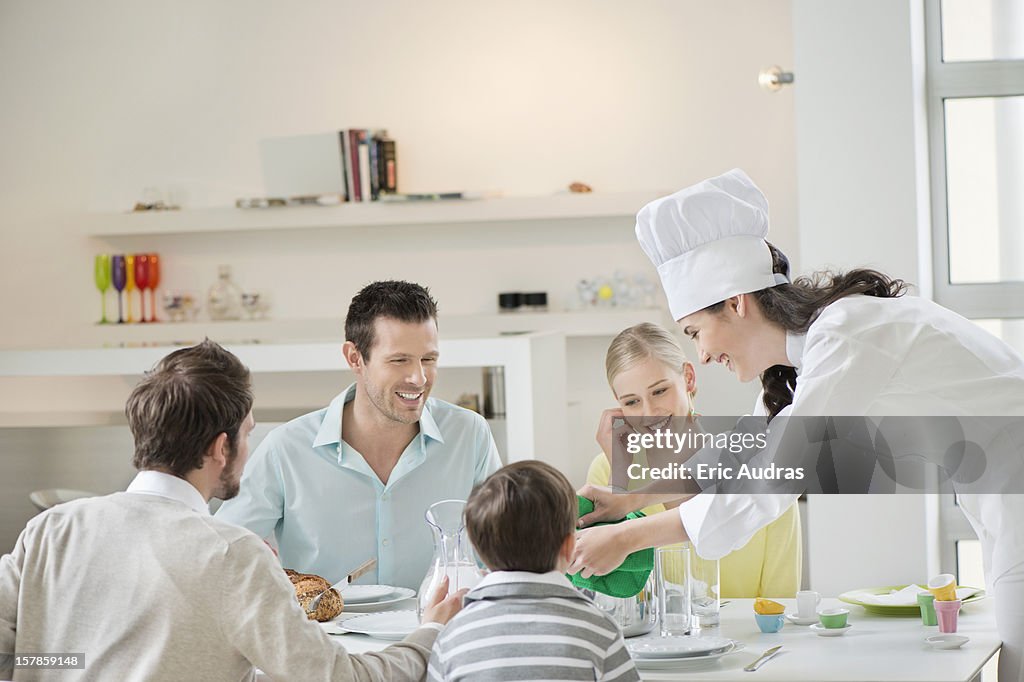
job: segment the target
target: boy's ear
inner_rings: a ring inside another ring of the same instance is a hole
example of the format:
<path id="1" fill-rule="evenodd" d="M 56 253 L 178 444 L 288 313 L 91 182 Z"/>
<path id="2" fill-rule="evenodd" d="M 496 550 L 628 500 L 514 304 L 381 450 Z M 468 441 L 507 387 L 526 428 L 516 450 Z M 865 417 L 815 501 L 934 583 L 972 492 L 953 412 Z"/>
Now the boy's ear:
<path id="1" fill-rule="evenodd" d="M 560 557 L 571 564 L 576 544 L 576 535 L 575 531 L 569 534 L 563 542 L 560 551 Z"/>

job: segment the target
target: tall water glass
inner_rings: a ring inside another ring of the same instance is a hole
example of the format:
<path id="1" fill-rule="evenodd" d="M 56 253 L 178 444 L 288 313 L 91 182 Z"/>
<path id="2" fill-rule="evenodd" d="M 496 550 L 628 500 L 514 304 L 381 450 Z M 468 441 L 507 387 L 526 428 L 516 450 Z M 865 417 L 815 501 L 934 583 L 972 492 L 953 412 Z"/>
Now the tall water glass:
<path id="1" fill-rule="evenodd" d="M 720 615 L 720 570 L 719 559 L 705 559 L 699 556 L 691 543 L 687 543 L 690 547 L 691 606 L 693 618 L 693 627 L 701 629 L 705 629 L 718 627 Z"/>
<path id="2" fill-rule="evenodd" d="M 691 611 L 691 598 L 689 574 L 689 547 L 685 544 L 655 549 L 655 570 L 657 575 L 658 593 L 658 609 L 661 637 L 686 635 L 690 634 L 692 628 Z"/>

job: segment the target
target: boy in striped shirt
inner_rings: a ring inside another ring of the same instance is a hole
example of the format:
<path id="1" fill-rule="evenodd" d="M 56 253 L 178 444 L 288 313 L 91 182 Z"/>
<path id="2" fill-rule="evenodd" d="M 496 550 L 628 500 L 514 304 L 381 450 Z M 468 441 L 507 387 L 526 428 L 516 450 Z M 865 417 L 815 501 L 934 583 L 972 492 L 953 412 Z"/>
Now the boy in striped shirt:
<path id="1" fill-rule="evenodd" d="M 429 681 L 582 680 L 622 682 L 640 679 L 617 624 L 571 585 L 564 575 L 574 550 L 578 503 L 570 483 L 557 469 L 538 461 L 521 461 L 502 468 L 475 488 L 465 507 L 466 529 L 478 555 L 491 571 L 465 598 L 463 610 L 453 618 L 436 640 L 428 667 Z"/>

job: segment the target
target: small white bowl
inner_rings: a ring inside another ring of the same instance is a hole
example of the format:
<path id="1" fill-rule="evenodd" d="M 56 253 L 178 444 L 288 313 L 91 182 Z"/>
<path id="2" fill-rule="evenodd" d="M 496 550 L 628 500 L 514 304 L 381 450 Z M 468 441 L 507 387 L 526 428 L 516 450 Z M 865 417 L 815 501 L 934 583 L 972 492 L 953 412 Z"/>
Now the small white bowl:
<path id="1" fill-rule="evenodd" d="M 851 624 L 847 624 L 844 628 L 827 628 L 819 623 L 817 623 L 810 626 L 810 630 L 816 632 L 819 636 L 826 637 L 836 637 L 844 634 L 853 627 Z"/>
<path id="2" fill-rule="evenodd" d="M 927 637 L 924 641 L 934 648 L 944 650 L 957 649 L 969 641 L 969 637 L 955 634 L 941 634 Z"/>

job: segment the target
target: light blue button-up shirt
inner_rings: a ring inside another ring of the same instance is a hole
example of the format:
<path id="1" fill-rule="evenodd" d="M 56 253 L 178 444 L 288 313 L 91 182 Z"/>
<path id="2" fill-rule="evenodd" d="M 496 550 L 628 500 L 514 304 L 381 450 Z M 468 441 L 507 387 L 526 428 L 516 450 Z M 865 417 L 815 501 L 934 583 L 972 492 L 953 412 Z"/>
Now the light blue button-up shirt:
<path id="1" fill-rule="evenodd" d="M 377 567 L 356 582 L 367 584 L 383 584 L 418 589 L 433 556 L 433 536 L 423 516 L 432 503 L 447 499 L 466 499 L 474 486 L 500 467 L 497 450 L 487 423 L 478 414 L 433 398 L 427 400 L 419 422 L 420 430 L 401 455 L 385 486 L 359 453 L 342 440 L 343 405 L 355 397 L 354 383 L 323 409 L 304 415 L 272 430 L 253 453 L 243 472 L 239 496 L 222 504 L 217 517 L 244 526 L 263 538 L 275 533 L 282 565 L 301 572 L 318 574 L 335 583 L 368 558 L 377 558 Z"/>

